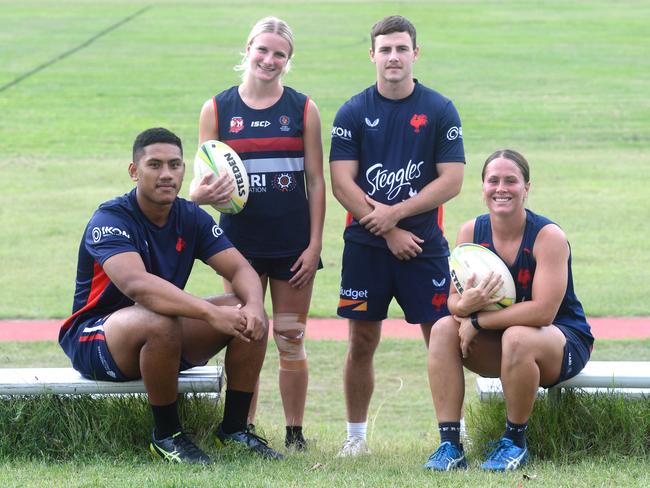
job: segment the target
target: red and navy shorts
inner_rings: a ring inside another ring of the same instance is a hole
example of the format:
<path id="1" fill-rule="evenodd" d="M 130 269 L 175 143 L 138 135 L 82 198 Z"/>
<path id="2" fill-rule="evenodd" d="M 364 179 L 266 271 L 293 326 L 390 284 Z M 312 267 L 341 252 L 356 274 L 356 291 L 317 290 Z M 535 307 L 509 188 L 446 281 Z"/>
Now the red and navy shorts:
<path id="1" fill-rule="evenodd" d="M 557 381 L 552 385 L 544 386 L 548 388 L 558 383 L 569 379 L 577 375 L 584 368 L 590 357 L 591 351 L 591 345 L 590 341 L 575 329 L 571 327 L 559 324 L 552 324 L 556 327 L 565 335 L 566 341 L 564 348 L 563 357 L 560 375 Z"/>
<path id="2" fill-rule="evenodd" d="M 102 381 L 114 381 L 118 382 L 132 380 L 122 373 L 114 361 L 106 343 L 104 333 L 104 325 L 110 315 L 98 317 L 93 317 L 79 323 L 75 335 L 66 339 L 61 345 L 71 361 L 73 368 L 83 376 L 92 379 Z M 197 366 L 182 358 L 178 370 L 182 371 Z"/>
<path id="3" fill-rule="evenodd" d="M 350 319 L 368 321 L 380 321 L 386 318 L 390 302 L 394 297 L 402 309 L 407 322 L 413 324 L 433 323 L 439 319 L 450 314 L 447 305 L 450 281 L 448 257 L 428 258 L 418 257 L 404 261 L 399 260 L 387 249 L 346 242 L 343 254 L 339 305 L 337 311 L 339 316 Z"/>

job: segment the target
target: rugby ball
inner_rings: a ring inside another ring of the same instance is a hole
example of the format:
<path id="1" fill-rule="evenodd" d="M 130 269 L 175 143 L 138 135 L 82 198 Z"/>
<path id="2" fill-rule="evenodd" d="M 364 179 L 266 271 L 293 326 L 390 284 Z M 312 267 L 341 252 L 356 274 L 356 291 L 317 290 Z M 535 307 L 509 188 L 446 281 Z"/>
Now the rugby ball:
<path id="1" fill-rule="evenodd" d="M 237 153 L 225 143 L 215 140 L 208 140 L 202 144 L 197 151 L 194 161 L 194 177 L 190 186 L 191 191 L 198 185 L 207 172 L 213 175 L 210 179 L 210 183 L 226 172 L 232 177 L 235 187 L 227 203 L 221 205 L 211 204 L 214 208 L 220 212 L 228 214 L 235 214 L 243 210 L 249 195 L 249 187 L 248 176 L 243 163 Z"/>
<path id="2" fill-rule="evenodd" d="M 474 287 L 492 270 L 503 278 L 503 285 L 492 297 L 503 297 L 500 301 L 488 306 L 483 310 L 499 310 L 511 305 L 516 302 L 516 290 L 514 281 L 506 265 L 494 252 L 483 246 L 471 243 L 463 243 L 454 248 L 450 256 L 449 261 L 451 278 L 457 291 L 462 295 L 466 287 L 467 281 L 473 273 L 476 277 Z"/>

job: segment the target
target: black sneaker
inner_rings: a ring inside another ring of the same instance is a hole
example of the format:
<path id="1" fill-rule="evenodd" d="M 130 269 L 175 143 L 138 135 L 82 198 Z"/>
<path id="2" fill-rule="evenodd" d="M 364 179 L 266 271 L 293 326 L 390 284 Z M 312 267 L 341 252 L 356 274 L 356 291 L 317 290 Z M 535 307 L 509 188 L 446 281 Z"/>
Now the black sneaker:
<path id="1" fill-rule="evenodd" d="M 257 454 L 264 458 L 269 459 L 281 460 L 285 457 L 280 453 L 274 450 L 268 446 L 268 441 L 260 436 L 254 433 L 247 427 L 245 430 L 232 433 L 225 433 L 222 429 L 222 424 L 219 424 L 216 435 L 216 442 L 218 447 L 224 447 L 226 444 L 234 442 L 248 450 Z"/>
<path id="2" fill-rule="evenodd" d="M 152 434 L 152 441 L 149 448 L 153 456 L 170 462 L 185 463 L 191 463 L 212 464 L 211 459 L 182 432 L 177 432 L 175 435 L 158 440 Z"/>
<path id="3" fill-rule="evenodd" d="M 307 450 L 307 442 L 304 437 L 302 432 L 297 432 L 299 433 L 294 433 L 285 437 L 285 447 L 288 449 L 292 449 L 296 451 L 303 451 Z"/>

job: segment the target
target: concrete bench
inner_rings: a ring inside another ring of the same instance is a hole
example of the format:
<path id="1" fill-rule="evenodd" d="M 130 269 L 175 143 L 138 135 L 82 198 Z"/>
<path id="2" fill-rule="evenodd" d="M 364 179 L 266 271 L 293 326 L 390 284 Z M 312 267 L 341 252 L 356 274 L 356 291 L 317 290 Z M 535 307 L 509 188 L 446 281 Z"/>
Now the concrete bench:
<path id="1" fill-rule="evenodd" d="M 583 370 L 576 376 L 549 389 L 549 395 L 558 398 L 563 388 L 577 388 L 587 393 L 611 393 L 620 394 L 629 397 L 643 397 L 650 396 L 650 361 L 589 361 Z M 477 390 L 481 401 L 503 396 L 501 381 L 497 378 L 486 378 L 478 377 L 477 382 Z M 540 387 L 538 394 L 544 394 L 546 390 Z"/>
<path id="2" fill-rule="evenodd" d="M 143 379 L 124 382 L 94 381 L 83 377 L 72 368 L 0 368 L 0 395 L 32 395 L 55 394 L 73 395 L 82 394 L 141 394 L 146 392 Z M 223 384 L 223 366 L 200 366 L 179 373 L 178 382 L 178 393 L 210 393 L 218 398 Z"/>

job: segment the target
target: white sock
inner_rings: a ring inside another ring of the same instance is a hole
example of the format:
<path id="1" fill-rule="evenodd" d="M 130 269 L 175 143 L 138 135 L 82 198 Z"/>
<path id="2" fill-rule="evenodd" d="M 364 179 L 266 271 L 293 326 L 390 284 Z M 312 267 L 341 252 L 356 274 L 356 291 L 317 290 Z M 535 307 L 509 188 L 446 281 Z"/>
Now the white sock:
<path id="1" fill-rule="evenodd" d="M 366 438 L 367 426 L 367 422 L 361 422 L 355 423 L 351 422 L 347 422 L 347 432 L 348 438 L 355 437 L 365 440 Z"/>

